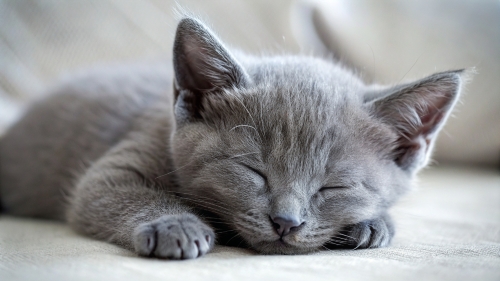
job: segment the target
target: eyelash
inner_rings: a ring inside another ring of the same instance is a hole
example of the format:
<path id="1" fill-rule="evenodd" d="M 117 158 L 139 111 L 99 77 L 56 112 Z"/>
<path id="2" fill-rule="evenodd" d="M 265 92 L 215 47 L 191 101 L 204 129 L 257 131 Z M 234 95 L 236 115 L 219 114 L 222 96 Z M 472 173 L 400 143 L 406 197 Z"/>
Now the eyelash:
<path id="1" fill-rule="evenodd" d="M 260 171 L 252 167 L 247 165 L 242 165 L 244 166 L 256 174 L 260 176 L 267 182 L 267 176 Z"/>
<path id="2" fill-rule="evenodd" d="M 329 190 L 338 189 L 345 189 L 348 187 L 346 186 L 328 186 L 320 188 L 318 192 L 324 192 Z"/>

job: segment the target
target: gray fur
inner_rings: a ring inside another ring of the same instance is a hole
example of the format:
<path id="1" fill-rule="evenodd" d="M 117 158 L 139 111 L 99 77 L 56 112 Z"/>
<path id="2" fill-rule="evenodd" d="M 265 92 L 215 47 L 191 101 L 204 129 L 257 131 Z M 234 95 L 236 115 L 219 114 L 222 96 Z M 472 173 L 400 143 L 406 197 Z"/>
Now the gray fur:
<path id="1" fill-rule="evenodd" d="M 386 211 L 402 195 L 409 190 L 416 172 L 427 164 L 435 138 L 457 99 L 461 83 L 461 71 L 439 73 L 413 83 L 381 89 L 367 85 L 342 66 L 319 58 L 295 56 L 255 57 L 230 52 L 198 19 L 184 18 L 179 24 L 174 47 L 174 75 L 166 61 L 150 65 L 94 70 L 71 79 L 51 90 L 51 96 L 37 103 L 0 141 L 0 190 L 5 211 L 12 214 L 67 220 L 74 229 L 84 234 L 120 245 L 144 256 L 178 259 L 196 258 L 210 251 L 215 241 L 215 231 L 220 231 L 217 242 L 229 244 L 235 239 L 259 252 L 271 254 L 292 254 L 305 253 L 332 246 L 363 248 L 387 246 L 394 234 L 394 227 Z M 290 235 L 279 237 L 271 220 L 275 216 L 295 218 L 304 224 Z"/>

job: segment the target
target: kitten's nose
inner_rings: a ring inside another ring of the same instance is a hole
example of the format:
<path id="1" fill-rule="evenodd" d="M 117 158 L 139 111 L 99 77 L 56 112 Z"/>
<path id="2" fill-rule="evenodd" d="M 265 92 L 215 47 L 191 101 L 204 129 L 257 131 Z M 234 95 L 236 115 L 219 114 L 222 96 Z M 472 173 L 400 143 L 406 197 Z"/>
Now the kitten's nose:
<path id="1" fill-rule="evenodd" d="M 271 218 L 273 223 L 273 225 L 277 232 L 281 237 L 283 237 L 291 233 L 292 232 L 297 231 L 304 223 L 305 222 L 300 222 L 298 218 L 294 217 L 277 216 Z"/>

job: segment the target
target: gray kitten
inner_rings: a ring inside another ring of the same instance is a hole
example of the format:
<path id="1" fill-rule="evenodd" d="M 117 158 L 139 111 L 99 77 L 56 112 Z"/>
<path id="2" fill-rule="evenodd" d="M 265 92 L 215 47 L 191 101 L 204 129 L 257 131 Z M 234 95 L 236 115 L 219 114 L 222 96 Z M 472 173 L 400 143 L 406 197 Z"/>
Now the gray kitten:
<path id="1" fill-rule="evenodd" d="M 386 210 L 409 189 L 416 172 L 427 164 L 437 134 L 447 118 L 460 92 L 462 70 L 438 73 L 412 83 L 386 88 L 366 85 L 342 66 L 317 58 L 298 56 L 253 57 L 229 51 L 206 26 L 194 18 L 185 18 L 179 22 L 174 45 L 173 74 L 169 63 L 125 68 L 99 69 L 73 78 L 54 89 L 49 97 L 37 103 L 0 141 L 0 187 L 4 211 L 11 214 L 66 220 L 78 232 L 122 246 L 144 256 L 177 259 L 191 259 L 205 254 L 213 248 L 217 229 L 219 243 L 247 246 L 265 254 L 299 254 L 330 247 L 370 248 L 388 246 L 395 231 Z"/>

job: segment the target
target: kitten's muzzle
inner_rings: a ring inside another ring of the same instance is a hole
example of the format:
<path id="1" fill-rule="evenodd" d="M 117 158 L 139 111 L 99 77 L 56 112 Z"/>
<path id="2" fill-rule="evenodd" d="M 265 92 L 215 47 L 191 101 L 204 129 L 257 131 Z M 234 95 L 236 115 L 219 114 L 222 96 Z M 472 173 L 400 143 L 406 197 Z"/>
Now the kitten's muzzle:
<path id="1" fill-rule="evenodd" d="M 293 216 L 277 216 L 273 217 L 270 217 L 273 226 L 277 233 L 281 238 L 291 233 L 292 233 L 296 232 L 302 228 L 305 223 L 304 221 L 301 221 L 297 218 Z"/>

